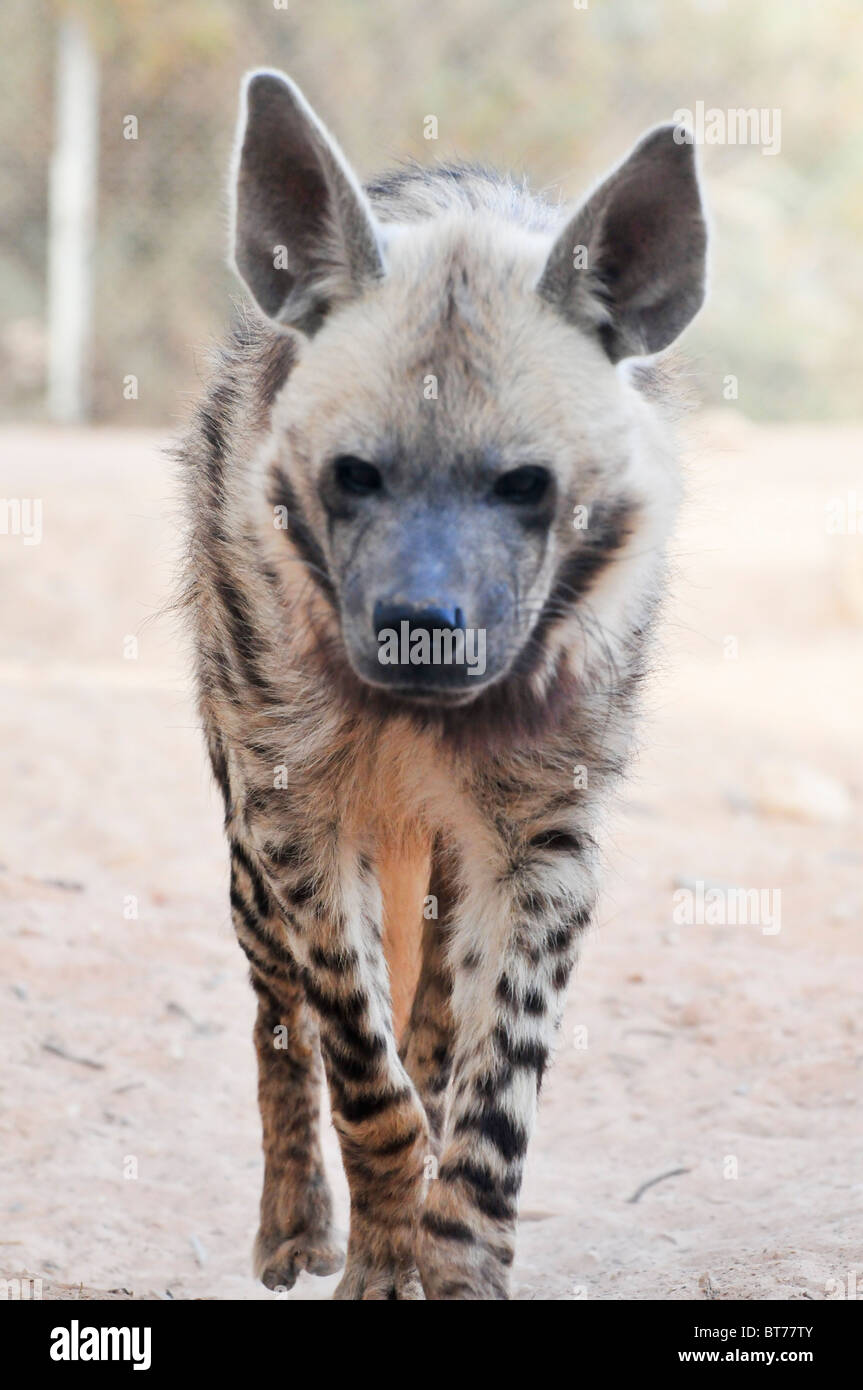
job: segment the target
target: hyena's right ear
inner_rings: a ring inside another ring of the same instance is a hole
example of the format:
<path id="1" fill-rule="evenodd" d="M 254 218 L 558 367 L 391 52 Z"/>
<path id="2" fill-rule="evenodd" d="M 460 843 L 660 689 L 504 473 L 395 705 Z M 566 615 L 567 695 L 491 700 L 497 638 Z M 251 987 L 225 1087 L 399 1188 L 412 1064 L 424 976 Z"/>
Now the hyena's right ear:
<path id="1" fill-rule="evenodd" d="M 262 69 L 248 74 L 242 90 L 236 158 L 233 259 L 236 269 L 264 313 L 272 320 L 312 334 L 320 325 L 332 305 L 349 300 L 384 272 L 380 240 L 366 197 L 338 147 L 305 100 L 297 86 L 281 73 Z"/>

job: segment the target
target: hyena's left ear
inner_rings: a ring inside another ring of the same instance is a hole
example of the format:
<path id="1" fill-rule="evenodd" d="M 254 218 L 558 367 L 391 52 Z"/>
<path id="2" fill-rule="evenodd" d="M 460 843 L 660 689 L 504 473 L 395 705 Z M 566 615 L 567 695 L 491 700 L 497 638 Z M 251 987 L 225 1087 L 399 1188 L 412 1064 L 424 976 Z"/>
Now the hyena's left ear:
<path id="1" fill-rule="evenodd" d="M 316 330 L 332 305 L 349 300 L 384 272 L 379 237 L 366 196 L 338 147 L 294 83 L 277 71 L 257 70 L 246 78 L 242 94 L 236 160 L 235 205 L 233 258 L 237 271 L 267 317 L 310 334 Z"/>
<path id="2" fill-rule="evenodd" d="M 670 344 L 687 325 L 704 302 L 706 231 L 692 144 L 685 141 L 681 127 L 666 124 L 647 133 L 628 156 L 588 198 L 556 240 L 537 287 L 540 294 L 574 324 L 598 334 L 612 363 L 629 356 L 656 353 Z"/>

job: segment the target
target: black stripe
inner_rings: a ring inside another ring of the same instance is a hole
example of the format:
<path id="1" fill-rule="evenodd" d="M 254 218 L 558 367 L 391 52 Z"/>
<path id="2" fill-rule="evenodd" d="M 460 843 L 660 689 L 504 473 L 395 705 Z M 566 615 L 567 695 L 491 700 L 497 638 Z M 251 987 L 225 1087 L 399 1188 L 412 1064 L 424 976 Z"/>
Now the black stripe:
<path id="1" fill-rule="evenodd" d="M 520 1184 L 518 1176 L 511 1174 L 500 1180 L 489 1169 L 477 1164 L 464 1160 L 440 1166 L 437 1180 L 447 1183 L 464 1182 L 471 1190 L 471 1197 L 476 1207 L 489 1218 L 500 1220 L 513 1220 L 516 1214 L 515 1204 L 506 1198 L 517 1195 Z"/>
<path id="2" fill-rule="evenodd" d="M 251 609 L 247 597 L 240 592 L 225 574 L 219 574 L 214 581 L 215 588 L 222 605 L 229 636 L 243 674 L 248 683 L 262 693 L 270 695 L 268 683 L 259 670 L 258 661 L 261 643 L 255 632 Z"/>
<path id="3" fill-rule="evenodd" d="M 533 837 L 529 843 L 531 848 L 564 852 L 579 853 L 582 848 L 582 842 L 576 835 L 566 829 L 554 828 L 542 832 Z"/>
<path id="4" fill-rule="evenodd" d="M 257 379 L 262 401 L 265 407 L 269 408 L 286 380 L 293 365 L 297 350 L 292 340 L 284 336 L 277 336 L 267 347 L 262 369 Z"/>
<path id="5" fill-rule="evenodd" d="M 520 997 L 512 982 L 507 975 L 502 975 L 498 982 L 496 991 L 498 997 L 512 1012 L 516 1014 L 523 1010 L 527 1013 L 536 1016 L 541 1015 L 545 1012 L 547 1005 L 545 997 L 539 990 L 532 988 L 527 990 L 525 994 Z"/>
<path id="6" fill-rule="evenodd" d="M 364 1151 L 372 1157 L 387 1157 L 396 1155 L 411 1147 L 420 1136 L 420 1130 L 412 1129 L 402 1136 L 377 1147 L 370 1147 L 364 1146 Z"/>
<path id="7" fill-rule="evenodd" d="M 379 1115 L 410 1097 L 410 1091 L 406 1088 L 398 1091 L 386 1091 L 371 1095 L 350 1097 L 340 1094 L 335 1100 L 335 1108 L 338 1114 L 350 1123 L 359 1123 L 365 1120 Z"/>
<path id="8" fill-rule="evenodd" d="M 508 1162 L 524 1156 L 527 1149 L 528 1137 L 524 1127 L 513 1121 L 501 1110 L 493 1106 L 483 1107 L 480 1112 L 470 1112 L 460 1117 L 455 1126 L 456 1132 L 473 1132 L 479 1134 L 491 1143 Z"/>
<path id="9" fill-rule="evenodd" d="M 271 505 L 286 507 L 288 515 L 288 526 L 285 534 L 301 558 L 308 563 L 310 576 L 326 596 L 333 602 L 337 602 L 337 594 L 330 576 L 323 551 L 302 511 L 297 494 L 286 474 L 280 469 L 274 473 L 269 499 Z"/>
<path id="10" fill-rule="evenodd" d="M 298 845 L 291 841 L 287 841 L 278 845 L 268 844 L 263 847 L 263 852 L 270 863 L 277 866 L 296 869 L 301 867 L 304 859 L 303 853 Z"/>
<path id="11" fill-rule="evenodd" d="M 439 1238 L 462 1243 L 475 1243 L 476 1237 L 470 1227 L 463 1223 L 442 1218 L 431 1212 L 426 1211 L 422 1214 L 421 1223 L 424 1229 Z"/>
<path id="12" fill-rule="evenodd" d="M 242 844 L 235 840 L 231 840 L 230 845 L 232 856 L 241 866 L 251 882 L 256 906 L 259 913 L 262 917 L 269 917 L 273 911 L 273 903 L 260 874 Z"/>
<path id="13" fill-rule="evenodd" d="M 588 591 L 597 576 L 613 559 L 617 551 L 621 549 L 631 533 L 631 524 L 638 508 L 633 502 L 622 499 L 612 503 L 595 505 L 591 508 L 588 527 L 581 533 L 579 546 L 566 560 L 559 573 L 555 588 L 559 599 L 569 605 Z"/>
<path id="14" fill-rule="evenodd" d="M 560 964 L 556 967 L 552 977 L 552 986 L 557 991 L 563 990 L 567 986 L 571 972 L 571 968 L 570 963 L 566 962 Z"/>
<path id="15" fill-rule="evenodd" d="M 500 977 L 498 982 L 496 991 L 499 998 L 506 1003 L 512 1005 L 517 1003 L 518 997 L 514 986 L 512 982 L 506 974 Z"/>
<path id="16" fill-rule="evenodd" d="M 303 971 L 303 982 L 308 1000 L 325 1022 L 326 1026 L 334 1035 L 330 1040 L 333 1063 L 338 1066 L 342 1059 L 340 1054 L 333 1050 L 332 1044 L 338 1043 L 349 1056 L 348 1061 L 355 1065 L 359 1062 L 366 1064 L 380 1057 L 386 1050 L 386 1040 L 378 1034 L 361 1032 L 354 1024 L 363 1013 L 366 1005 L 365 997 L 358 993 L 353 994 L 343 1001 L 328 995 L 318 988 L 308 971 Z"/>
<path id="17" fill-rule="evenodd" d="M 542 658 L 546 638 L 558 620 L 588 592 L 599 573 L 612 561 L 631 533 L 633 519 L 637 509 L 631 501 L 621 500 L 610 504 L 598 504 L 591 508 L 588 527 L 580 536 L 577 548 L 563 560 L 531 636 L 531 640 L 517 665 L 528 674 L 537 668 Z"/>
<path id="18" fill-rule="evenodd" d="M 230 810 L 232 799 L 228 772 L 227 761 L 222 742 L 216 735 L 209 740 L 208 747 L 213 774 L 221 791 L 227 812 Z"/>
<path id="19" fill-rule="evenodd" d="M 316 966 L 337 974 L 343 973 L 357 964 L 358 960 L 357 952 L 352 948 L 336 952 L 327 951 L 319 947 L 314 947 L 311 951 L 311 960 Z"/>
<path id="20" fill-rule="evenodd" d="M 546 1010 L 547 1004 L 545 996 L 537 990 L 529 990 L 525 995 L 522 1001 L 523 1008 L 529 1015 L 538 1016 L 544 1014 Z"/>
<path id="21" fill-rule="evenodd" d="M 323 1035 L 320 1039 L 321 1052 L 329 1063 L 330 1079 L 331 1085 L 338 1085 L 336 1077 L 348 1082 L 369 1084 L 377 1074 L 377 1063 L 375 1058 L 346 1057 L 335 1050 Z"/>
<path id="22" fill-rule="evenodd" d="M 278 942 L 270 938 L 249 905 L 245 901 L 236 886 L 232 885 L 230 892 L 230 904 L 238 913 L 245 928 L 262 948 L 272 954 L 286 969 L 293 977 L 296 968 L 294 958 L 287 949 Z"/>
<path id="23" fill-rule="evenodd" d="M 241 917 L 247 929 L 258 939 L 265 938 L 259 923 L 252 910 L 240 893 L 235 883 L 231 883 L 229 895 L 231 905 Z"/>
<path id="24" fill-rule="evenodd" d="M 303 971 L 303 981 L 310 999 L 318 1011 L 326 1018 L 340 1023 L 347 1021 L 354 1023 L 363 1016 L 368 1004 L 367 995 L 361 990 L 354 990 L 343 996 L 327 992 L 308 970 Z"/>
<path id="25" fill-rule="evenodd" d="M 553 928 L 547 933 L 544 944 L 547 951 L 556 954 L 566 951 L 571 945 L 575 932 L 575 923 L 567 923 Z"/>
<path id="26" fill-rule="evenodd" d="M 250 971 L 250 981 L 253 988 L 260 999 L 267 1004 L 273 1017 L 277 1017 L 281 1021 L 285 1011 L 277 997 L 264 980 L 259 979 L 255 976 L 254 971 Z"/>
<path id="27" fill-rule="evenodd" d="M 268 977 L 278 977 L 284 979 L 284 972 L 276 965 L 261 960 L 250 948 L 237 931 L 237 941 L 254 971 Z"/>
<path id="28" fill-rule="evenodd" d="M 543 1045 L 532 1040 L 516 1041 L 503 1027 L 497 1026 L 494 1035 L 496 1045 L 509 1066 L 515 1069 L 534 1070 L 541 1077 L 548 1060 L 548 1049 Z"/>
<path id="29" fill-rule="evenodd" d="M 448 1063 L 446 1067 L 427 1080 L 426 1084 L 429 1095 L 436 1096 L 443 1094 L 448 1088 L 450 1077 L 450 1069 Z"/>
<path id="30" fill-rule="evenodd" d="M 482 1102 L 491 1102 L 508 1087 L 512 1079 L 512 1067 L 504 1064 L 499 1066 L 493 1071 L 487 1071 L 475 1079 L 473 1089 L 478 1099 Z"/>
<path id="31" fill-rule="evenodd" d="M 236 400 L 235 392 L 229 384 L 222 382 L 215 386 L 198 410 L 198 421 L 207 449 L 207 471 L 215 492 L 222 484 L 227 446 L 227 432 L 232 424 Z"/>
<path id="32" fill-rule="evenodd" d="M 317 894 L 317 885 L 314 879 L 305 878 L 292 887 L 284 883 L 280 885 L 284 894 L 288 897 L 295 906 L 301 906 L 309 903 Z"/>

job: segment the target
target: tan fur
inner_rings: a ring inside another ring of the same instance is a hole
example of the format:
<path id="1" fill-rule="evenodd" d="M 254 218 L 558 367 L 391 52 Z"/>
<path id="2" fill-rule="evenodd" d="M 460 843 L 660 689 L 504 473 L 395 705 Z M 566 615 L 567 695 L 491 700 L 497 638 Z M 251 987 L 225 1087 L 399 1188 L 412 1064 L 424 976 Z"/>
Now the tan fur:
<path id="1" fill-rule="evenodd" d="M 421 965 L 421 944 L 424 900 L 428 892 L 431 861 L 430 841 L 418 837 L 417 841 L 394 852 L 387 847 L 378 860 L 378 875 L 383 901 L 383 945 L 389 971 L 394 1029 L 397 1040 L 401 1040 L 415 993 Z"/>

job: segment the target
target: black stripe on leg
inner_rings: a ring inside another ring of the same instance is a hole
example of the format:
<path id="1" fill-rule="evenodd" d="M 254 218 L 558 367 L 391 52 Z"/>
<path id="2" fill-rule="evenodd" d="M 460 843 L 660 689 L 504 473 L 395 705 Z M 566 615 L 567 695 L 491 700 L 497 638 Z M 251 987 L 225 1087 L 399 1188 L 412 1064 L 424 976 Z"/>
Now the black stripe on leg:
<path id="1" fill-rule="evenodd" d="M 423 1212 L 421 1219 L 421 1224 L 424 1229 L 438 1238 L 467 1244 L 476 1242 L 476 1235 L 467 1225 L 461 1222 L 445 1219 L 430 1212 Z"/>
<path id="2" fill-rule="evenodd" d="M 356 1124 L 380 1115 L 411 1097 L 411 1091 L 406 1088 L 394 1091 L 383 1091 L 367 1095 L 350 1095 L 334 1086 L 337 1094 L 333 1097 L 337 1113 L 349 1123 Z"/>
<path id="3" fill-rule="evenodd" d="M 245 902 L 236 885 L 232 885 L 230 892 L 230 902 L 240 919 L 243 925 L 265 953 L 271 953 L 290 975 L 295 976 L 296 964 L 290 952 L 277 941 L 272 939 L 266 932 L 250 906 Z"/>
<path id="4" fill-rule="evenodd" d="M 357 952 L 352 948 L 347 948 L 339 952 L 327 951 L 319 947 L 313 947 L 310 954 L 310 959 L 315 966 L 334 974 L 343 974 L 357 964 L 358 960 Z"/>
<path id="5" fill-rule="evenodd" d="M 347 1083 L 355 1085 L 372 1084 L 379 1071 L 376 1056 L 350 1054 L 337 1050 L 325 1036 L 321 1036 L 320 1044 L 322 1053 L 328 1063 L 332 1082 Z"/>
<path id="6" fill-rule="evenodd" d="M 508 1065 L 513 1069 L 532 1070 L 536 1072 L 538 1079 L 541 1079 L 548 1060 L 548 1048 L 530 1039 L 519 1041 L 513 1038 L 504 1027 L 499 1026 L 495 1029 L 494 1038 L 498 1050 Z"/>
<path id="7" fill-rule="evenodd" d="M 237 840 L 230 840 L 230 848 L 232 856 L 243 869 L 250 881 L 258 913 L 265 918 L 272 914 L 274 906 L 273 902 L 259 871 L 252 862 L 244 847 Z"/>
<path id="8" fill-rule="evenodd" d="M 253 969 L 263 976 L 285 979 L 285 974 L 279 967 L 271 962 L 265 962 L 250 948 L 238 932 L 237 939 L 239 945 Z"/>
<path id="9" fill-rule="evenodd" d="M 484 1215 L 497 1220 L 513 1220 L 516 1214 L 515 1203 L 507 1199 L 517 1196 L 520 1185 L 519 1175 L 510 1173 L 501 1179 L 484 1165 L 464 1160 L 441 1165 L 437 1180 L 448 1184 L 463 1182 L 470 1190 L 471 1201 Z"/>
<path id="10" fill-rule="evenodd" d="M 571 974 L 571 966 L 569 962 L 565 962 L 556 966 L 552 978 L 552 986 L 556 991 L 560 991 L 566 988 Z"/>
<path id="11" fill-rule="evenodd" d="M 455 1127 L 457 1133 L 472 1132 L 486 1139 L 502 1156 L 508 1163 L 527 1154 L 528 1134 L 524 1127 L 510 1118 L 504 1111 L 493 1105 L 487 1105 L 482 1110 L 465 1113 L 457 1121 Z"/>

